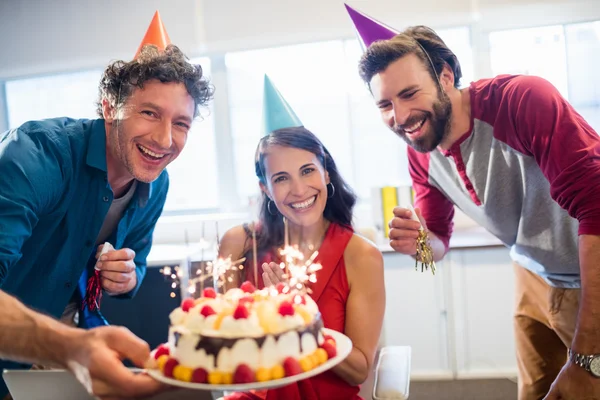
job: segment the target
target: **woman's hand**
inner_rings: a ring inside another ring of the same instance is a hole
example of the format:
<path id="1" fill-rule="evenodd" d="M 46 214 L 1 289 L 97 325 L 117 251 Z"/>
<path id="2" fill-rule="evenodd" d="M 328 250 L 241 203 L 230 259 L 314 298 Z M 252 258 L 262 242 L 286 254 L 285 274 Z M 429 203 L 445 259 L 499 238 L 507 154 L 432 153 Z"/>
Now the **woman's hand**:
<path id="1" fill-rule="evenodd" d="M 262 277 L 265 287 L 274 286 L 281 282 L 287 283 L 288 279 L 285 276 L 284 272 L 280 265 L 274 262 L 267 263 L 263 263 L 262 267 L 263 271 Z"/>

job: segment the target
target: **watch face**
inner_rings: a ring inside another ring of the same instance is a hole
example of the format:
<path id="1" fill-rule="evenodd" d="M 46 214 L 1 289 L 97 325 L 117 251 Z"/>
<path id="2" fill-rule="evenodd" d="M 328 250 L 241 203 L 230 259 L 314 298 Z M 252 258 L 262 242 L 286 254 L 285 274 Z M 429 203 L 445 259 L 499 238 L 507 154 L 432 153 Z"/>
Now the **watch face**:
<path id="1" fill-rule="evenodd" d="M 594 376 L 599 377 L 600 377 L 600 355 L 597 355 L 591 360 L 590 365 L 590 371 Z"/>

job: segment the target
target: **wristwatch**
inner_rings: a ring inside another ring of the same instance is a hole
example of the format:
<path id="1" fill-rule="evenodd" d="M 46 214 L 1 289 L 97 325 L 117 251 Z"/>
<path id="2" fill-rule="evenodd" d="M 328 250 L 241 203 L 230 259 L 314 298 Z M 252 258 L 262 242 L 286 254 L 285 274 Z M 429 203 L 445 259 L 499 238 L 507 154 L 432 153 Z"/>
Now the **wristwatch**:
<path id="1" fill-rule="evenodd" d="M 574 352 L 569 348 L 569 357 L 572 362 L 580 367 L 584 368 L 587 371 L 593 376 L 600 379 L 600 354 L 589 355 L 585 355 Z"/>

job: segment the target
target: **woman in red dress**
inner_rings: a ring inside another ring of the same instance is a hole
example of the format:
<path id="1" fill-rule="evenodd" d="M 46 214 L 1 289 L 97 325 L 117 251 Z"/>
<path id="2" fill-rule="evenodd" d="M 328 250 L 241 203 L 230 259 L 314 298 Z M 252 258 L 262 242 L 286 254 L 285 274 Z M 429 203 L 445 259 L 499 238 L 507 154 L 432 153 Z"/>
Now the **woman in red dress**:
<path id="1" fill-rule="evenodd" d="M 318 249 L 317 262 L 323 266 L 317 273 L 317 282 L 311 285 L 311 296 L 320 308 L 325 327 L 344 333 L 352 340 L 353 348 L 345 360 L 327 372 L 282 388 L 229 395 L 226 399 L 286 400 L 303 399 L 359 399 L 359 385 L 365 381 L 373 364 L 384 316 L 385 298 L 382 254 L 374 245 L 355 233 L 352 227 L 352 212 L 356 197 L 340 175 L 330 154 L 316 136 L 303 127 L 277 129 L 261 139 L 257 151 L 255 168 L 262 194 L 262 207 L 256 231 L 259 276 L 254 278 L 252 233 L 248 226 L 237 226 L 226 232 L 221 241 L 220 255 L 234 259 L 245 257 L 249 261 L 234 284 L 248 279 L 259 288 L 277 283 L 281 278 L 281 270 L 273 262 L 278 262 L 278 251 L 284 244 L 284 218 L 288 220 L 289 244 L 298 244 L 307 258 Z"/>

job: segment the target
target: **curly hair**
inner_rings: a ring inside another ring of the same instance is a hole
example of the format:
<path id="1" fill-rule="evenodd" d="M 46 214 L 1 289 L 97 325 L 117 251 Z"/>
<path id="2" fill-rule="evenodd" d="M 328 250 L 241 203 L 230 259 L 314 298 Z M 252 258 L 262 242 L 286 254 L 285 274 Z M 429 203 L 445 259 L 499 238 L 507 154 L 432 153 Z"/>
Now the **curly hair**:
<path id="1" fill-rule="evenodd" d="M 434 82 L 437 82 L 444 66 L 448 66 L 454 74 L 454 86 L 458 89 L 462 75 L 461 66 L 456 56 L 436 33 L 433 29 L 425 26 L 414 26 L 408 28 L 391 39 L 374 42 L 365 52 L 362 56 L 359 63 L 359 75 L 366 84 L 370 86 L 370 82 L 373 76 L 385 70 L 393 62 L 409 54 L 415 54 L 427 69 Z"/>
<path id="2" fill-rule="evenodd" d="M 145 83 L 151 80 L 158 80 L 163 83 L 175 82 L 184 84 L 190 96 L 194 99 L 195 105 L 194 117 L 198 116 L 200 107 L 206 105 L 212 98 L 215 89 L 203 75 L 202 66 L 189 63 L 188 59 L 176 45 L 168 45 L 163 53 L 155 45 L 145 45 L 135 60 L 129 62 L 121 61 L 116 61 L 110 64 L 105 70 L 100 81 L 99 90 L 99 98 L 97 104 L 97 113 L 102 119 L 102 102 L 105 98 L 116 108 L 122 107 L 135 88 L 143 88 Z"/>

